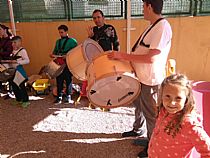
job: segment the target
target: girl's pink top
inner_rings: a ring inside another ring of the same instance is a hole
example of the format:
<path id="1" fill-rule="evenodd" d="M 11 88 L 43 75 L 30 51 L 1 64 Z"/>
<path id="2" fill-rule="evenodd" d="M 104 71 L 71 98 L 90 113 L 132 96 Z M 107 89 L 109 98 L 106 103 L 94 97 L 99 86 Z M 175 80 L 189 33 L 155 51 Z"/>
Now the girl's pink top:
<path id="1" fill-rule="evenodd" d="M 179 132 L 174 138 L 170 135 L 168 135 L 165 131 L 164 133 L 164 128 L 174 115 L 175 114 L 169 114 L 166 118 L 166 112 L 165 110 L 161 110 L 161 111 L 158 118 L 152 135 L 150 140 L 148 152 L 149 156 L 149 158 L 193 158 L 191 154 L 193 148 L 194 146 L 199 153 L 200 153 L 202 158 L 210 158 L 210 139 L 206 132 L 204 130 L 202 125 L 202 121 L 200 115 L 196 114 L 188 114 L 184 120 L 182 126 L 182 127 Z"/>

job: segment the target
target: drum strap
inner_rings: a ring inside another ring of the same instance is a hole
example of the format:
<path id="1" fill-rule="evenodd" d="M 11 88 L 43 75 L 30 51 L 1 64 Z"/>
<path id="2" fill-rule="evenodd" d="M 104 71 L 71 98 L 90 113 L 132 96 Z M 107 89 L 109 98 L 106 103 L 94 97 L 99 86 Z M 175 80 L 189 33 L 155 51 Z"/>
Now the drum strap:
<path id="1" fill-rule="evenodd" d="M 18 56 L 19 52 L 25 48 L 22 48 L 18 50 L 16 54 L 11 54 L 11 56 L 5 57 L 4 60 L 17 60 L 17 59 L 22 57 Z"/>
<path id="2" fill-rule="evenodd" d="M 13 57 L 15 61 L 16 60 L 17 56 L 21 50 L 25 49 L 24 48 L 20 48 L 22 49 L 19 49 L 17 53 L 12 56 L 12 59 Z"/>
<path id="3" fill-rule="evenodd" d="M 143 33 L 145 32 L 142 33 L 132 48 L 132 52 L 134 52 L 137 47 L 139 43 L 139 40 L 140 42 L 140 45 L 146 46 L 145 47 L 149 48 L 150 45 L 146 45 L 143 41 L 145 37 L 149 32 L 157 23 L 163 19 L 165 18 L 159 18 L 158 20 L 154 22 L 152 26 L 147 30 L 143 37 L 141 36 L 144 34 Z M 142 37 L 142 38 L 141 42 L 140 39 L 141 39 L 141 37 Z"/>
<path id="4" fill-rule="evenodd" d="M 61 41 L 62 39 L 59 40 L 58 47 L 59 51 L 58 49 L 58 54 L 62 53 L 66 53 L 64 52 L 63 52 L 69 38 L 70 37 L 66 37 L 64 42 L 61 48 Z"/>

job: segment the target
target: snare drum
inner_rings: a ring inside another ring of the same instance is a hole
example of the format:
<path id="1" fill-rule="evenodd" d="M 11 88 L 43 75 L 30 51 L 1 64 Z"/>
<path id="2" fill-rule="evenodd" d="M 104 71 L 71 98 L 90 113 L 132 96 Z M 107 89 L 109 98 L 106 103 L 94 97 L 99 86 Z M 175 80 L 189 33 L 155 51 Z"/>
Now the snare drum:
<path id="1" fill-rule="evenodd" d="M 106 51 L 103 55 L 99 56 L 90 64 L 89 64 L 87 69 L 88 91 L 87 95 L 91 103 L 97 106 L 104 108 L 113 108 L 130 104 L 138 95 L 140 92 L 140 84 L 138 80 L 135 76 L 134 70 L 133 69 L 129 62 L 116 60 L 112 60 L 108 59 Z"/>
<path id="2" fill-rule="evenodd" d="M 52 79 L 55 78 L 60 75 L 63 71 L 66 65 L 67 64 L 60 65 L 56 63 L 52 60 L 47 66 L 46 64 L 45 70 L 44 70 L 49 77 L 50 78 Z"/>
<path id="3" fill-rule="evenodd" d="M 2 71 L 0 71 L 0 81 L 3 82 L 7 82 L 10 78 L 11 80 L 13 76 L 14 77 L 16 69 L 14 68 L 8 68 Z"/>
<path id="4" fill-rule="evenodd" d="M 86 39 L 83 43 L 74 48 L 68 52 L 66 59 L 67 65 L 69 69 L 74 76 L 76 78 L 79 80 L 86 80 L 86 70 L 88 63 L 92 62 L 92 60 L 103 52 L 103 50 L 99 44 L 95 41 L 91 39 Z"/>

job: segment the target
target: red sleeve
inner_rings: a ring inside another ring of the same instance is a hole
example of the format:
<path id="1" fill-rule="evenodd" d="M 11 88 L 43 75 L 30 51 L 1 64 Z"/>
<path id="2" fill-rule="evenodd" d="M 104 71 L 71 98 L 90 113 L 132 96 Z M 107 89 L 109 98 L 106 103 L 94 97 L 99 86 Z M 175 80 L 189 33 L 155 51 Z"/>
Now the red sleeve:
<path id="1" fill-rule="evenodd" d="M 210 139 L 209 137 L 203 128 L 201 118 L 197 116 L 198 117 L 194 116 L 187 119 L 185 123 L 185 129 L 186 131 L 184 132 L 187 136 L 189 140 L 191 140 L 192 143 L 195 147 L 197 151 L 201 154 L 201 158 L 210 158 Z"/>

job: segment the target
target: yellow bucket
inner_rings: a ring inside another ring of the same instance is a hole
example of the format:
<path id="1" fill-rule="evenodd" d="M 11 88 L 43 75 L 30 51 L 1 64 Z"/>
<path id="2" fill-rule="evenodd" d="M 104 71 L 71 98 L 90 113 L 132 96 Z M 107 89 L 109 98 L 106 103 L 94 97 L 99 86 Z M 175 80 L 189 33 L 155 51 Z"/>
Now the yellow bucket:
<path id="1" fill-rule="evenodd" d="M 43 91 L 49 87 L 50 83 L 49 84 L 49 79 L 38 79 L 33 83 L 32 88 L 33 86 L 34 90 L 39 91 Z"/>

